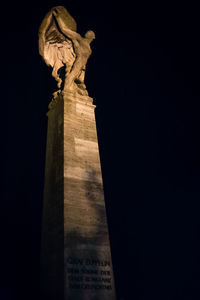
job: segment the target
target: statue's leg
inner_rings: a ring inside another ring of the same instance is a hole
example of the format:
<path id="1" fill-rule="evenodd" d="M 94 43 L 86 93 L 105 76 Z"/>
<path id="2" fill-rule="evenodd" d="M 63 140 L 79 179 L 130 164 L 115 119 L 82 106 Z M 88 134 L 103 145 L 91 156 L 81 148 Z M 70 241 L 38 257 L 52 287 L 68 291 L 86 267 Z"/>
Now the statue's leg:
<path id="1" fill-rule="evenodd" d="M 80 75 L 79 74 L 77 82 L 79 87 L 80 88 L 83 90 L 86 90 L 86 86 L 84 82 L 85 76 L 85 69 L 82 69 Z M 76 80 L 75 81 L 76 83 Z"/>
<path id="2" fill-rule="evenodd" d="M 85 66 L 81 71 L 81 72 L 78 78 L 81 84 L 84 84 L 85 76 L 85 70 L 86 72 Z"/>
<path id="3" fill-rule="evenodd" d="M 74 82 L 76 78 L 78 78 L 79 75 L 82 68 L 82 66 L 81 59 L 77 59 L 72 68 L 69 74 L 66 74 L 65 80 L 64 89 L 65 90 L 69 89 L 72 90 L 76 87 L 74 87 Z"/>
<path id="4" fill-rule="evenodd" d="M 67 79 L 69 75 L 71 70 L 71 66 L 67 65 L 66 64 L 65 71 L 65 81 Z"/>

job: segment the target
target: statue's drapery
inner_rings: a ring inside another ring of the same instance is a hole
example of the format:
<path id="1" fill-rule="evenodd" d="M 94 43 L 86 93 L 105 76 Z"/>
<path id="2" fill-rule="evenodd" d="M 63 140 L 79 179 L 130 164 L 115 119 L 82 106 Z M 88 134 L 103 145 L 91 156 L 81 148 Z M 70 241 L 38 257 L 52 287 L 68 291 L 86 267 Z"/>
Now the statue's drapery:
<path id="1" fill-rule="evenodd" d="M 73 92 L 76 92 L 82 95 L 88 95 L 84 81 L 86 65 L 88 59 L 91 54 L 90 44 L 95 37 L 94 32 L 89 30 L 84 37 L 77 33 L 77 26 L 75 21 L 63 6 L 58 6 L 53 8 L 48 12 L 40 26 L 39 33 L 39 52 L 48 66 L 52 67 L 52 75 L 56 80 L 59 89 L 69 90 Z"/>

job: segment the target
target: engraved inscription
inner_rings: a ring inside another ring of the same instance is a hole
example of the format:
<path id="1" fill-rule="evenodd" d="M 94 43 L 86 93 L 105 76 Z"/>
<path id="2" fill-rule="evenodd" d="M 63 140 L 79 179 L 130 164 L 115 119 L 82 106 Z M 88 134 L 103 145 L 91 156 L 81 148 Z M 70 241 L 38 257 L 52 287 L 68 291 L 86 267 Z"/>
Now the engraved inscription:
<path id="1" fill-rule="evenodd" d="M 67 260 L 67 269 L 69 285 L 69 289 L 76 290 L 84 289 L 89 290 L 112 290 L 111 262 L 106 260 L 90 259 L 82 259 L 75 257 L 69 257 Z"/>

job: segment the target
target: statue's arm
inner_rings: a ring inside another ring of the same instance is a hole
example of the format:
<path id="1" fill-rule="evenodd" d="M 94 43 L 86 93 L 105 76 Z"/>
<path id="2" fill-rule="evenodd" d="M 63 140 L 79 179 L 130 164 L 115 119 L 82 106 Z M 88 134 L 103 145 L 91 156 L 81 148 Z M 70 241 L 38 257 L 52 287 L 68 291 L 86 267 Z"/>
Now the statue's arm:
<path id="1" fill-rule="evenodd" d="M 54 11 L 52 12 L 55 17 L 58 24 L 61 30 L 66 36 L 72 40 L 78 40 L 78 41 L 82 39 L 81 35 L 74 31 L 73 31 L 67 27 L 64 21 L 63 20 L 56 11 L 52 10 Z"/>
<path id="2" fill-rule="evenodd" d="M 39 34 L 40 34 L 44 35 L 51 21 L 52 16 L 52 12 L 51 11 L 47 13 L 40 26 L 39 30 Z"/>
<path id="3" fill-rule="evenodd" d="M 51 21 L 52 16 L 52 12 L 49 12 L 45 17 L 40 26 L 39 31 L 39 51 L 40 55 L 44 56 L 43 55 L 43 54 L 45 43 L 45 34 L 48 27 Z"/>

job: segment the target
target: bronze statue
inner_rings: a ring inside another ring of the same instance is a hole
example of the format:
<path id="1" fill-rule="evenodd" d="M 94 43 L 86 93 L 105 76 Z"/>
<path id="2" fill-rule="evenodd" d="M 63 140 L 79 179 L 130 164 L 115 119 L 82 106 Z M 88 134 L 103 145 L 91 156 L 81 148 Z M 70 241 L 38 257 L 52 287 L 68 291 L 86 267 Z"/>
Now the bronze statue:
<path id="1" fill-rule="evenodd" d="M 52 74 L 58 83 L 58 88 L 67 91 L 76 92 L 82 95 L 88 95 L 84 81 L 85 76 L 86 64 L 92 52 L 91 49 L 90 44 L 95 37 L 94 32 L 90 30 L 86 32 L 85 37 L 83 37 L 79 34 L 76 31 L 77 26 L 75 21 L 63 6 L 56 6 L 50 10 L 45 17 L 39 29 L 39 52 L 48 66 L 53 67 Z M 65 73 L 63 79 L 62 72 L 64 68 Z"/>

